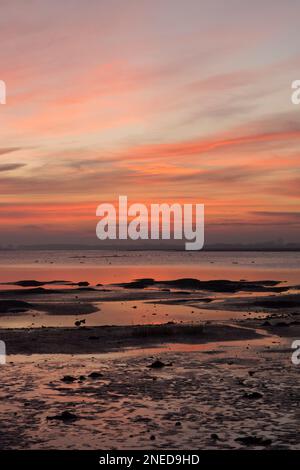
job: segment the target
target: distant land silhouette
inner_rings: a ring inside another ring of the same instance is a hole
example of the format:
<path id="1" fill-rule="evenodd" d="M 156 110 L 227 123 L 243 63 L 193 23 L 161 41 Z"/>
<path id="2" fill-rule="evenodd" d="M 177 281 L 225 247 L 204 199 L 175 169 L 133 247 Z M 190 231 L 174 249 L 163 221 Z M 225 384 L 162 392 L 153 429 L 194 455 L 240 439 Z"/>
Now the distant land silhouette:
<path id="1" fill-rule="evenodd" d="M 48 244 L 14 245 L 0 245 L 0 251 L 14 250 L 23 251 L 36 250 L 100 250 L 114 250 L 137 251 L 152 251 L 156 250 L 169 251 L 185 251 L 183 241 L 160 240 L 156 241 L 150 240 L 146 242 L 144 240 L 134 241 L 123 240 L 125 241 L 107 242 L 101 242 L 97 244 Z M 223 243 L 209 244 L 204 245 L 203 251 L 289 251 L 300 251 L 300 243 L 287 243 L 275 241 L 267 241 L 258 243 L 230 244 Z M 188 251 L 187 253 L 192 253 L 192 251 Z"/>

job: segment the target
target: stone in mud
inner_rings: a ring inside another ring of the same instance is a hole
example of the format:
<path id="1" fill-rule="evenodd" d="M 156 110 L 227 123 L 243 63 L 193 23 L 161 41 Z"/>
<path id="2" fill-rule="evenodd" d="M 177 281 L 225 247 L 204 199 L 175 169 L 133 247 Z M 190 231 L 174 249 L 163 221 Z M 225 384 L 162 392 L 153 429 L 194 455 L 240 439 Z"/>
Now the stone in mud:
<path id="1" fill-rule="evenodd" d="M 276 327 L 289 327 L 289 324 L 285 322 L 278 322 L 272 326 Z"/>
<path id="2" fill-rule="evenodd" d="M 72 422 L 78 419 L 78 418 L 75 414 L 70 412 L 66 410 L 67 411 L 64 411 L 60 414 L 59 415 L 47 416 L 47 420 L 59 420 L 65 422 Z"/>
<path id="3" fill-rule="evenodd" d="M 168 365 L 159 360 L 155 360 L 155 361 L 147 367 L 151 368 L 156 369 L 162 368 Z"/>
<path id="4" fill-rule="evenodd" d="M 75 381 L 75 378 L 72 376 L 67 375 L 65 376 L 60 380 L 66 383 L 71 383 Z"/>
<path id="5" fill-rule="evenodd" d="M 253 392 L 246 392 L 243 396 L 243 398 L 249 399 L 253 399 L 253 400 L 262 398 L 263 396 L 263 394 L 259 392 L 255 391 Z"/>
<path id="6" fill-rule="evenodd" d="M 235 441 L 247 446 L 268 446 L 272 444 L 272 440 L 270 439 L 266 439 L 261 437 L 253 436 L 244 436 L 246 437 L 242 437 L 235 439 Z"/>
<path id="7" fill-rule="evenodd" d="M 98 372 L 93 372 L 89 374 L 89 377 L 93 379 L 97 379 L 98 378 L 103 377 L 103 374 Z"/>

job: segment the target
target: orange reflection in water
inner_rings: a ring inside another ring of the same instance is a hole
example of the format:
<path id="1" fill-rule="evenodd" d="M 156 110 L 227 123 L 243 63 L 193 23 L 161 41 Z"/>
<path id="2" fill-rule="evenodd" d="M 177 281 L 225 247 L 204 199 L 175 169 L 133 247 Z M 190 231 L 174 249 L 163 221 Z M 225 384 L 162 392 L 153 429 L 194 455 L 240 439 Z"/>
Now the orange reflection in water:
<path id="1" fill-rule="evenodd" d="M 93 285 L 99 283 L 106 284 L 123 282 L 127 282 L 137 278 L 153 278 L 157 280 L 177 279 L 187 277 L 197 278 L 201 280 L 220 279 L 241 280 L 239 279 L 256 280 L 273 279 L 291 282 L 299 282 L 299 270 L 282 269 L 276 272 L 272 269 L 257 269 L 253 267 L 240 266 L 174 265 L 147 265 L 141 266 L 134 265 L 86 266 L 74 265 L 62 266 L 43 265 L 39 266 L 6 266 L 0 273 L 0 282 L 12 282 L 23 279 L 33 279 L 45 281 L 60 280 L 64 280 L 77 282 L 82 281 L 87 281 Z"/>

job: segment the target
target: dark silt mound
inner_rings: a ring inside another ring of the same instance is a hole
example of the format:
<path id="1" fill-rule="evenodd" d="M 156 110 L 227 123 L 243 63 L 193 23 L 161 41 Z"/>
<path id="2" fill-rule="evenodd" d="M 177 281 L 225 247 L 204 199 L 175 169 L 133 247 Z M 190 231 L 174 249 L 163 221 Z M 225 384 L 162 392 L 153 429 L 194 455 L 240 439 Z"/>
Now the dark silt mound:
<path id="1" fill-rule="evenodd" d="M 225 292 L 234 293 L 239 291 L 266 292 L 284 292 L 290 288 L 287 286 L 277 287 L 280 282 L 272 280 L 254 281 L 241 281 L 219 280 L 200 281 L 200 280 L 192 278 L 185 278 L 174 280 L 159 281 L 149 278 L 140 279 L 127 283 L 116 284 L 120 287 L 123 287 L 129 289 L 143 289 L 149 287 L 166 287 L 180 289 L 199 290 L 203 290 L 217 292 Z"/>
<path id="2" fill-rule="evenodd" d="M 9 329 L 1 329 L 1 338 L 5 341 L 7 348 L 7 354 L 52 354 L 61 353 L 70 354 L 99 353 L 117 351 L 127 348 L 134 348 L 157 345 L 170 342 L 189 343 L 205 343 L 213 341 L 230 341 L 248 339 L 254 339 L 262 336 L 253 330 L 219 324 L 202 325 L 160 324 L 161 325 L 113 326 L 86 328 L 61 328 Z"/>
<path id="3" fill-rule="evenodd" d="M 23 289 L 4 291 L 0 291 L 0 296 L 3 297 L 7 297 L 8 295 L 16 297 L 22 297 L 26 295 L 34 295 L 53 294 L 57 294 L 61 292 L 61 290 L 50 289 L 46 289 L 42 287 L 36 287 L 34 288 Z"/>
<path id="4" fill-rule="evenodd" d="M 22 312 L 26 311 L 32 308 L 32 305 L 24 301 L 18 300 L 1 300 L 0 303 L 0 313 L 3 314 Z"/>
<path id="5" fill-rule="evenodd" d="M 90 303 L 86 302 L 85 303 L 81 302 L 63 302 L 65 303 L 57 302 L 40 303 L 36 302 L 28 303 L 28 302 L 21 300 L 4 299 L 0 301 L 0 315 L 15 315 L 28 312 L 29 310 L 33 310 L 46 313 L 49 315 L 68 315 L 73 316 L 85 314 L 90 314 L 98 311 L 99 308 Z"/>
<path id="6" fill-rule="evenodd" d="M 81 286 L 83 287 L 79 287 L 70 289 L 50 289 L 42 287 L 35 287 L 22 289 L 0 290 L 0 297 L 5 298 L 9 296 L 18 297 L 33 296 L 39 296 L 51 294 L 73 294 L 93 291 L 97 292 L 97 289 L 90 287 Z"/>
<path id="7" fill-rule="evenodd" d="M 13 285 L 23 287 L 39 287 L 41 286 L 54 284 L 55 285 L 67 285 L 72 284 L 68 281 L 60 280 L 47 281 L 27 280 L 22 280 L 14 282 L 0 283 L 3 285 Z"/>
<path id="8" fill-rule="evenodd" d="M 256 299 L 252 304 L 253 306 L 273 309 L 290 308 L 295 308 L 300 307 L 300 294 L 291 294 L 289 295 L 283 295 L 279 297 L 266 298 L 266 297 Z"/>

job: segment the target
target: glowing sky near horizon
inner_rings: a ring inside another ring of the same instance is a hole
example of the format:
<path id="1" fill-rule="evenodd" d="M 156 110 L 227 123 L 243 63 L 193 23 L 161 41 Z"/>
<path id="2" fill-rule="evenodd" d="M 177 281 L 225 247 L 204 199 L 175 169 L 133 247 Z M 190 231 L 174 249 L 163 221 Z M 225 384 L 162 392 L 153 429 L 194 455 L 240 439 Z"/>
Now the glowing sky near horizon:
<path id="1" fill-rule="evenodd" d="M 300 107 L 291 103 L 291 82 L 300 78 L 300 1 L 195 0 L 88 0 L 42 0 L 0 0 L 0 78 L 7 84 L 7 105 L 0 105 L 0 243 L 97 243 L 95 209 L 100 202 L 115 202 L 120 194 L 126 194 L 131 202 L 200 202 L 206 205 L 207 242 L 256 242 L 282 239 L 285 243 L 299 241 L 300 157 Z"/>

